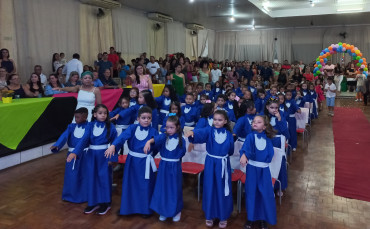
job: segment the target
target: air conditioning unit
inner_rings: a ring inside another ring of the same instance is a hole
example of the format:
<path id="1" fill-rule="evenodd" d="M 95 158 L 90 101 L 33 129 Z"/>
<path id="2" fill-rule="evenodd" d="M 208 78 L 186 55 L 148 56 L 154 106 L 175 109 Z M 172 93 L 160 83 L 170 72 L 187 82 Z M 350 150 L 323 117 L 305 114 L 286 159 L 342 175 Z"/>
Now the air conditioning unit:
<path id="1" fill-rule="evenodd" d="M 173 22 L 173 18 L 163 14 L 159 13 L 148 13 L 147 16 L 150 19 L 157 21 L 166 23 Z"/>
<path id="2" fill-rule="evenodd" d="M 109 0 L 80 0 L 81 3 L 87 4 L 103 8 L 110 9 L 117 8 L 121 7 L 121 3 L 119 1 Z"/>
<path id="3" fill-rule="evenodd" d="M 197 24 L 186 24 L 186 28 L 193 30 L 203 30 L 204 28 L 204 26 Z"/>

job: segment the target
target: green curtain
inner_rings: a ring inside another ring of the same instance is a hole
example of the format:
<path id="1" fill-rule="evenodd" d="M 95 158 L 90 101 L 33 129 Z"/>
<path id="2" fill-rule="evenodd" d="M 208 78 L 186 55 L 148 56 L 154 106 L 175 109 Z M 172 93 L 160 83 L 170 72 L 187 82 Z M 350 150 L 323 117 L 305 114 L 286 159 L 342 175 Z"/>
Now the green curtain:
<path id="1" fill-rule="evenodd" d="M 0 101 L 0 121 L 1 125 L 0 134 L 0 143 L 5 146 L 11 149 L 15 150 L 21 141 L 24 137 L 41 115 L 44 111 L 53 98 L 49 97 L 47 98 L 39 98 L 17 99 L 13 99 L 13 103 L 5 104 Z"/>

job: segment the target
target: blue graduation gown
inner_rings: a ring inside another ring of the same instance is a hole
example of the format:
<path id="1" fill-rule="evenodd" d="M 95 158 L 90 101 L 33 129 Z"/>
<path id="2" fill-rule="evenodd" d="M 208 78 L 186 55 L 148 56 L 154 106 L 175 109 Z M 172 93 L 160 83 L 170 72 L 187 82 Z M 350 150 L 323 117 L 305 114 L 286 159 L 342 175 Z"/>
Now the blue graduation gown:
<path id="1" fill-rule="evenodd" d="M 305 102 L 306 102 L 304 98 L 302 97 L 303 98 L 299 98 L 295 99 L 296 105 L 301 108 L 303 108 L 305 104 Z"/>
<path id="2" fill-rule="evenodd" d="M 160 130 L 162 133 L 165 133 L 166 129 L 165 130 L 167 119 L 168 121 L 169 116 L 166 116 L 166 118 L 165 116 L 161 127 Z M 185 124 L 185 120 L 183 116 L 181 116 L 180 119 L 180 125 L 182 129 L 184 128 Z"/>
<path id="3" fill-rule="evenodd" d="M 316 119 L 318 118 L 318 114 L 316 105 L 315 101 L 317 97 L 317 93 L 313 90 L 309 90 L 310 95 L 312 103 L 313 103 L 312 113 L 311 115 L 311 119 Z"/>
<path id="4" fill-rule="evenodd" d="M 252 131 L 252 127 L 251 125 L 253 120 L 255 116 L 255 114 L 246 114 L 238 119 L 234 127 L 233 132 L 240 138 L 245 139 L 248 134 Z"/>
<path id="5" fill-rule="evenodd" d="M 110 118 L 114 117 L 115 115 L 119 114 L 119 116 L 117 120 L 116 121 L 116 125 L 127 125 L 131 124 L 131 115 L 133 111 L 133 109 L 129 108 L 125 108 L 119 107 L 113 110 L 113 111 L 109 113 Z"/>
<path id="6" fill-rule="evenodd" d="M 152 169 L 150 168 L 149 179 L 145 179 L 146 158 L 133 157 L 129 152 L 124 169 L 122 185 L 121 205 L 119 215 L 144 214 L 152 214 L 152 210 L 149 207 L 155 183 L 155 175 Z M 141 154 L 145 154 L 143 149 L 147 141 L 158 135 L 158 131 L 151 127 L 143 127 L 138 124 L 133 124 L 128 128 L 111 144 L 116 146 L 116 151 L 120 149 L 127 140 L 129 150 Z M 152 153 L 153 158 L 155 153 Z"/>
<path id="7" fill-rule="evenodd" d="M 283 118 L 286 120 L 284 121 L 289 121 L 287 120 L 289 116 L 288 111 L 289 110 L 285 110 L 285 104 L 280 104 L 279 106 L 279 110 L 283 113 L 282 119 Z"/>
<path id="8" fill-rule="evenodd" d="M 245 197 L 248 220 L 252 221 L 263 220 L 273 225 L 276 224 L 277 219 L 276 212 L 276 208 L 271 175 L 269 167 L 263 168 L 248 164 L 247 163 L 245 187 L 246 199 Z M 244 144 L 240 152 L 241 157 L 244 153 L 248 160 L 252 160 L 258 162 L 270 163 L 274 155 L 272 141 L 266 136 L 265 132 L 259 133 L 254 131 L 248 135 Z"/>
<path id="9" fill-rule="evenodd" d="M 292 100 L 286 100 L 285 102 L 286 106 L 288 109 L 288 119 L 287 117 L 288 123 L 289 133 L 290 137 L 289 139 L 289 143 L 292 147 L 293 148 L 297 148 L 297 131 L 296 133 L 297 126 L 296 122 L 295 113 L 300 109 L 297 105 L 294 99 L 290 99 Z"/>
<path id="10" fill-rule="evenodd" d="M 158 117 L 158 123 L 163 123 L 163 119 L 168 115 L 170 109 L 170 105 L 172 101 L 171 102 L 171 98 L 167 97 L 166 97 L 163 95 L 160 96 L 156 98 L 155 99 L 157 103 L 159 112 Z"/>
<path id="11" fill-rule="evenodd" d="M 194 128 L 194 129 L 198 129 L 202 128 L 211 127 L 213 126 L 213 115 L 211 115 L 207 118 L 203 117 L 199 119 L 195 127 Z"/>
<path id="12" fill-rule="evenodd" d="M 159 165 L 155 186 L 150 204 L 150 208 L 160 215 L 167 217 L 175 217 L 183 208 L 182 178 L 181 158 L 186 154 L 186 146 L 185 139 L 182 137 L 182 144 L 180 147 L 178 133 L 167 137 L 166 134 L 161 134 L 154 137 L 155 145 L 154 147 L 159 150 L 162 159 Z M 165 159 L 178 159 L 178 162 L 165 161 Z"/>
<path id="13" fill-rule="evenodd" d="M 232 134 L 224 128 L 206 127 L 208 128 L 196 129 L 194 131 L 194 138 L 190 137 L 189 141 L 193 143 L 206 143 L 207 156 L 206 157 L 205 162 L 203 186 L 203 197 L 202 208 L 205 214 L 206 219 L 213 219 L 217 218 L 222 221 L 229 218 L 233 210 L 233 202 L 231 186 L 231 170 L 229 157 L 226 157 L 226 170 L 228 174 L 228 179 L 227 183 L 229 188 L 226 190 L 225 183 L 226 174 L 222 175 L 222 159 L 212 157 L 210 155 L 222 157 L 231 156 L 234 152 L 234 143 Z M 226 192 L 226 191 L 230 192 L 225 196 Z"/>
<path id="14" fill-rule="evenodd" d="M 155 107 L 153 110 L 152 108 L 152 119 L 151 126 L 156 129 L 158 129 L 158 111 Z M 142 106 L 148 106 L 145 104 L 137 104 L 131 108 L 130 109 L 134 110 L 131 113 L 134 115 L 135 119 L 134 117 L 134 122 L 133 122 L 134 124 L 137 119 L 139 110 Z"/>
<path id="15" fill-rule="evenodd" d="M 187 104 L 186 105 L 181 107 L 182 115 L 185 119 L 185 126 L 187 126 L 194 127 L 196 122 L 198 121 L 199 115 L 199 111 L 196 106 L 195 104 L 190 104 L 192 105 Z"/>
<path id="16" fill-rule="evenodd" d="M 267 97 L 263 98 L 265 99 L 258 98 L 255 100 L 255 104 L 256 112 L 259 113 L 263 113 L 265 108 L 266 100 L 267 102 Z"/>
<path id="17" fill-rule="evenodd" d="M 249 86 L 248 85 L 248 90 L 251 91 L 254 101 L 257 97 L 257 89 L 255 87 Z"/>
<path id="18" fill-rule="evenodd" d="M 227 114 L 230 121 L 235 122 L 236 122 L 236 117 L 233 109 L 228 109 L 230 108 L 226 106 L 226 105 L 225 103 L 225 107 L 221 108 L 222 107 L 217 107 L 218 110 L 225 110 Z"/>
<path id="19" fill-rule="evenodd" d="M 213 101 L 214 99 L 214 95 L 213 91 L 202 90 L 204 91 L 200 92 L 200 95 L 206 94 L 209 98 L 209 99 Z"/>
<path id="20" fill-rule="evenodd" d="M 214 96 L 213 100 L 216 100 L 219 94 L 220 95 L 222 93 L 222 89 L 220 88 L 214 88 L 213 91 L 213 98 Z"/>
<path id="21" fill-rule="evenodd" d="M 274 116 L 269 115 L 270 121 L 270 123 L 272 126 L 277 132 L 276 136 L 272 139 L 273 147 L 286 149 L 285 148 L 285 146 L 281 147 L 281 140 L 279 136 L 277 135 L 284 135 L 286 139 L 290 139 L 289 131 L 286 120 L 283 117 L 283 112 L 279 111 L 281 116 L 281 121 L 277 121 L 279 120 Z M 283 157 L 278 179 L 280 180 L 282 190 L 286 190 L 288 183 L 288 177 L 286 165 L 286 157 Z M 276 182 L 275 187 L 275 189 L 278 189 L 278 186 Z"/>
<path id="22" fill-rule="evenodd" d="M 110 161 L 117 161 L 118 157 L 114 157 L 108 160 L 104 155 L 107 148 L 98 150 L 94 149 L 89 149 L 86 155 L 87 163 L 86 175 L 87 177 L 87 186 L 88 206 L 94 206 L 98 204 L 111 202 L 112 184 L 112 166 L 107 163 Z M 80 156 L 84 148 L 88 147 L 91 145 L 103 145 L 111 143 L 116 138 L 117 134 L 115 127 L 111 122 L 110 127 L 110 135 L 108 140 L 106 136 L 107 132 L 106 123 L 98 121 L 94 121 L 89 123 L 88 124 L 85 133 L 73 152 L 77 155 Z"/>
<path id="23" fill-rule="evenodd" d="M 66 162 L 65 168 L 63 189 L 62 194 L 62 200 L 67 201 L 74 203 L 82 203 L 87 201 L 87 192 L 86 187 L 87 183 L 86 174 L 86 164 L 87 160 L 85 154 L 86 153 L 81 153 L 79 157 L 75 160 L 77 161 Z M 88 122 L 78 124 L 74 123 L 69 124 L 67 128 L 59 138 L 53 146 L 57 146 L 59 150 L 64 146 L 67 141 L 68 148 L 74 148 L 78 143 L 84 134 Z M 71 153 L 69 149 L 67 155 L 67 156 Z M 54 153 L 58 151 L 55 150 Z M 74 168 L 72 167 L 74 163 Z"/>

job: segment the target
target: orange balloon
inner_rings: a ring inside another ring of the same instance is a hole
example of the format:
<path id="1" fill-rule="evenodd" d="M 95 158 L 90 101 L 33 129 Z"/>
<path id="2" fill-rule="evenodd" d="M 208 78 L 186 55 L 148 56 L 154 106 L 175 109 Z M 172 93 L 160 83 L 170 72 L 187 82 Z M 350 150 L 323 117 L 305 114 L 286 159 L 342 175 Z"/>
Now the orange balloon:
<path id="1" fill-rule="evenodd" d="M 352 47 L 351 52 L 351 53 L 355 53 L 356 49 L 355 51 Z"/>
<path id="2" fill-rule="evenodd" d="M 318 67 L 317 63 L 316 65 L 315 63 L 314 67 Z"/>
<path id="3" fill-rule="evenodd" d="M 362 53 L 358 53 L 357 55 L 361 57 L 362 57 Z"/>
<path id="4" fill-rule="evenodd" d="M 332 46 L 329 46 L 328 49 L 331 50 L 332 50 Z"/>
<path id="5" fill-rule="evenodd" d="M 366 62 L 366 58 L 363 58 L 363 61 Z"/>
<path id="6" fill-rule="evenodd" d="M 354 45 L 351 45 L 351 49 L 355 48 L 354 47 Z"/>
<path id="7" fill-rule="evenodd" d="M 324 60 L 322 59 L 319 60 L 321 61 L 319 62 L 324 63 Z"/>
<path id="8" fill-rule="evenodd" d="M 348 44 L 344 43 L 342 45 L 343 47 L 347 47 L 345 46 Z"/>
<path id="9" fill-rule="evenodd" d="M 346 49 L 351 49 L 351 47 L 348 43 L 346 46 Z"/>

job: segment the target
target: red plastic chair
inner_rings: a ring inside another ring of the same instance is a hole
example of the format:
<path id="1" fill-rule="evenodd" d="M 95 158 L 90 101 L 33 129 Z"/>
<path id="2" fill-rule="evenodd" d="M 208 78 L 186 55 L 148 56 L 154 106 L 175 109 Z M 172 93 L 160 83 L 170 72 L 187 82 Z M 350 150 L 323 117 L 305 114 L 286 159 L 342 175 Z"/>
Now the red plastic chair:
<path id="1" fill-rule="evenodd" d="M 119 155 L 118 158 L 118 163 L 123 164 L 125 164 L 126 163 L 127 155 Z"/>
<path id="2" fill-rule="evenodd" d="M 305 143 L 307 143 L 308 146 L 308 130 L 305 128 L 299 128 L 296 130 L 297 134 L 302 134 L 303 136 L 303 143 L 306 145 Z"/>
<path id="3" fill-rule="evenodd" d="M 154 158 L 155 163 L 157 168 L 159 167 L 159 164 L 161 160 L 161 158 Z"/>
<path id="4" fill-rule="evenodd" d="M 200 200 L 200 179 L 201 175 L 204 170 L 204 165 L 202 164 L 191 162 L 183 162 L 182 165 L 182 172 L 185 173 L 189 174 L 198 175 L 198 203 Z"/>

